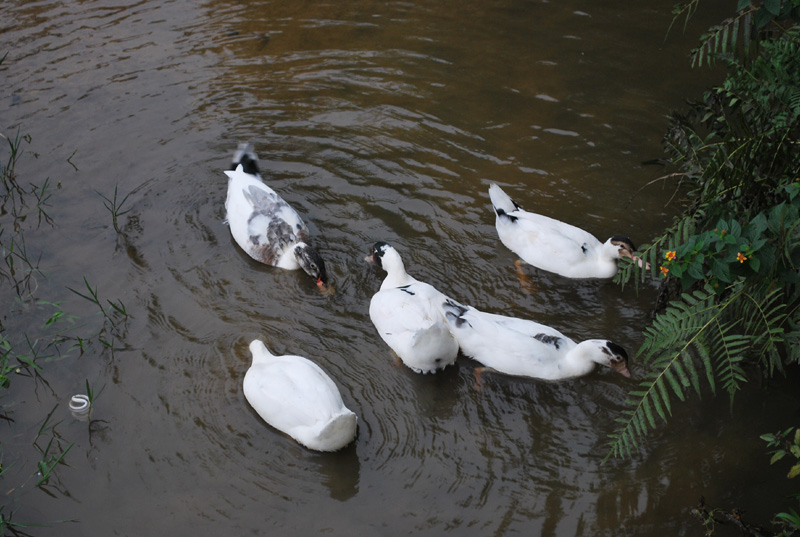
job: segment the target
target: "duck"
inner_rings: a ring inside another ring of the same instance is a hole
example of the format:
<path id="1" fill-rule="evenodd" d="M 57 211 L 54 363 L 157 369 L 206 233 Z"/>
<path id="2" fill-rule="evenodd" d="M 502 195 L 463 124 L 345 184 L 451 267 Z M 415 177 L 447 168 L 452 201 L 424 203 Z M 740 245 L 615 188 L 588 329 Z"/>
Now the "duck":
<path id="1" fill-rule="evenodd" d="M 630 377 L 627 353 L 623 347 L 607 339 L 593 339 L 577 342 L 553 328 L 528 320 L 481 311 L 471 306 L 466 306 L 448 299 L 443 305 L 446 317 L 459 344 L 460 349 L 463 354 L 481 363 L 485 367 L 476 369 L 475 375 L 478 381 L 483 370 L 499 372 L 507 375 L 556 381 L 579 377 L 589 374 L 599 364 L 610 368 L 626 377 Z"/>
<path id="2" fill-rule="evenodd" d="M 496 184 L 490 184 L 489 194 L 496 217 L 496 229 L 501 242 L 525 262 L 537 268 L 569 278 L 580 279 L 605 279 L 614 277 L 618 270 L 617 259 L 629 258 L 635 261 L 640 261 L 634 254 L 636 248 L 629 237 L 615 234 L 603 243 L 590 233 L 580 228 L 543 215 L 528 212 L 523 209 Z"/>
<path id="3" fill-rule="evenodd" d="M 265 422 L 293 438 L 302 445 L 312 450 L 327 452 L 337 451 L 348 445 L 355 439 L 357 430 L 357 415 L 346 407 L 335 383 L 318 365 L 306 358 L 294 355 L 279 356 L 272 354 L 262 340 L 254 339 L 249 346 L 253 362 L 244 376 L 243 391 L 247 401 Z"/>
<path id="4" fill-rule="evenodd" d="M 401 256 L 395 248 L 385 241 L 379 241 L 374 244 L 365 260 L 383 269 L 387 274 L 378 291 L 370 300 L 369 315 L 379 335 L 407 367 L 418 373 L 434 373 L 454 363 L 458 354 L 458 343 L 451 331 L 442 306 L 448 297 L 429 284 L 415 279 L 406 272 Z"/>
<path id="5" fill-rule="evenodd" d="M 258 166 L 258 159 L 251 144 L 240 144 L 233 157 L 230 170 L 225 170 L 228 180 L 228 189 L 225 203 L 227 224 L 234 239 L 241 249 L 258 262 L 288 270 L 302 269 L 315 280 L 319 287 L 323 288 L 329 283 L 324 261 L 311 244 L 309 230 L 298 213 L 271 188 L 263 182 Z"/>

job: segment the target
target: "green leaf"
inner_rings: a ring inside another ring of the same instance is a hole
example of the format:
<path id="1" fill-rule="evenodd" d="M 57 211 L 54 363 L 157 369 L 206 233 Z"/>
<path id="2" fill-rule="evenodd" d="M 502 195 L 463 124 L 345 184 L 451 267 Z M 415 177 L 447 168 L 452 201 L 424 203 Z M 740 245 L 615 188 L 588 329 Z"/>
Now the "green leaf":
<path id="1" fill-rule="evenodd" d="M 702 280 L 705 276 L 705 272 L 701 263 L 696 262 L 688 266 L 687 274 L 696 280 Z"/>
<path id="2" fill-rule="evenodd" d="M 741 11 L 750 6 L 750 0 L 738 0 L 738 2 L 736 10 L 737 12 Z"/>
<path id="3" fill-rule="evenodd" d="M 788 478 L 793 478 L 800 474 L 800 464 L 795 464 L 790 470 L 787 475 Z"/>
<path id="4" fill-rule="evenodd" d="M 776 518 L 784 520 L 797 527 L 800 527 L 800 516 L 794 510 L 790 509 L 791 514 L 783 512 L 775 514 Z"/>
<path id="5" fill-rule="evenodd" d="M 786 453 L 787 454 L 785 450 L 777 450 L 773 455 L 770 460 L 770 464 L 773 464 L 778 461 L 785 457 Z"/>
<path id="6" fill-rule="evenodd" d="M 755 23 L 756 29 L 759 30 L 763 29 L 772 19 L 772 14 L 767 10 L 765 6 L 763 6 L 756 12 Z"/>
<path id="7" fill-rule="evenodd" d="M 764 6 L 771 15 L 776 16 L 780 14 L 781 4 L 781 0 L 764 0 Z"/>

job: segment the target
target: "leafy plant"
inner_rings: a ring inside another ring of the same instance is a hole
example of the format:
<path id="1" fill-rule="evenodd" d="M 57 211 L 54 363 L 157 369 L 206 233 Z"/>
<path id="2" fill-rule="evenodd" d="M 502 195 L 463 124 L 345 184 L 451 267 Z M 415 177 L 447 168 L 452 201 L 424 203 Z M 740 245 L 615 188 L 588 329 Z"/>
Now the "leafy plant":
<path id="1" fill-rule="evenodd" d="M 629 456 L 638 439 L 657 427 L 657 420 L 667 423 L 672 413 L 672 399 L 685 400 L 686 391 L 691 388 L 700 396 L 704 384 L 715 394 L 718 381 L 732 399 L 735 394 L 747 380 L 745 369 L 748 358 L 753 352 L 761 356 L 766 369 L 781 369 L 780 351 L 788 340 L 784 327 L 787 320 L 787 308 L 781 291 L 763 292 L 751 288 L 741 279 L 725 289 L 724 297 L 720 299 L 718 290 L 709 285 L 690 293 L 685 293 L 654 320 L 653 324 L 644 331 L 645 340 L 638 353 L 647 369 L 638 389 L 630 391 L 627 402 L 630 407 L 618 421 L 622 427 L 611 436 L 610 456 Z"/>
<path id="2" fill-rule="evenodd" d="M 687 114 L 674 113 L 665 140 L 668 163 L 680 170 L 667 177 L 679 177 L 679 188 L 689 187 L 689 202 L 683 214 L 663 234 L 641 248 L 641 257 L 652 265 L 649 271 L 629 261 L 615 277 L 619 284 L 644 282 L 648 274 L 661 282 L 656 315 L 637 354 L 645 368 L 644 378 L 628 396 L 629 407 L 612 436 L 608 456 L 629 456 L 643 436 L 670 417 L 674 400 L 684 401 L 688 390 L 700 394 L 705 386 L 715 394 L 719 384 L 731 399 L 747 380 L 749 367 L 758 366 L 769 376 L 783 370 L 785 364 L 800 362 L 800 158 L 800 33 L 796 27 L 785 29 L 778 40 L 762 41 L 758 56 L 747 63 L 729 57 L 730 71 L 723 84 L 706 92 L 703 101 L 692 103 Z M 776 6 L 766 1 L 762 7 L 772 13 Z"/>
<path id="3" fill-rule="evenodd" d="M 778 433 L 761 435 L 761 439 L 767 442 L 767 447 L 772 448 L 771 455 L 770 464 L 774 464 L 788 456 L 794 457 L 794 461 L 786 477 L 791 479 L 800 475 L 800 428 L 791 427 L 783 431 L 779 431 Z M 789 509 L 788 512 L 780 512 L 775 515 L 775 523 L 783 527 L 783 534 L 790 535 L 799 530 L 800 530 L 800 515 L 795 509 Z M 800 494 L 796 494 L 792 496 L 796 499 L 800 499 Z"/>
<path id="4" fill-rule="evenodd" d="M 726 19 L 719 24 L 711 27 L 700 37 L 698 46 L 691 51 L 691 66 L 708 65 L 718 57 L 726 57 L 734 54 L 738 47 L 742 47 L 745 59 L 750 53 L 752 44 L 758 45 L 761 38 L 774 37 L 774 33 L 783 33 L 791 26 L 800 22 L 800 2 L 796 0 L 738 0 L 735 15 Z M 673 25 L 680 17 L 684 17 L 686 24 L 698 8 L 701 0 L 686 0 L 673 6 Z"/>

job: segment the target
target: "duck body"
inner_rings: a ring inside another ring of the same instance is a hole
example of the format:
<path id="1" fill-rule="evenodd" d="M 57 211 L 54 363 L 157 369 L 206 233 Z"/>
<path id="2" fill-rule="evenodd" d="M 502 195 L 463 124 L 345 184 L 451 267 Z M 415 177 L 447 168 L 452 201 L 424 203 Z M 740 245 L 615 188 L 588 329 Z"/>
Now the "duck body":
<path id="1" fill-rule="evenodd" d="M 553 328 L 528 320 L 483 312 L 472 307 L 462 305 L 450 300 L 445 303 L 446 316 L 459 343 L 462 352 L 492 370 L 510 375 L 550 380 L 561 380 L 587 375 L 598 363 L 612 368 L 625 376 L 630 376 L 627 366 L 627 353 L 622 347 L 608 340 L 592 339 L 578 343 Z"/>
<path id="2" fill-rule="evenodd" d="M 592 278 L 602 279 L 614 277 L 618 269 L 617 260 L 623 257 L 633 258 L 635 247 L 629 238 L 619 235 L 611 237 L 604 244 L 590 233 L 577 227 L 546 216 L 525 211 L 515 202 L 496 184 L 492 184 L 488 190 L 496 216 L 496 229 L 501 242 L 525 262 L 538 268 L 567 277 L 587 279 Z"/>
<path id="3" fill-rule="evenodd" d="M 448 298 L 429 284 L 417 280 L 406 273 L 401 257 L 393 247 L 384 242 L 377 242 L 367 259 L 384 269 L 388 273 L 379 290 L 370 301 L 369 315 L 381 338 L 393 350 L 406 366 L 419 373 L 432 373 L 454 363 L 458 353 L 458 344 L 449 327 L 442 306 Z"/>
<path id="4" fill-rule="evenodd" d="M 271 188 L 263 182 L 257 164 L 257 158 L 250 145 L 243 144 L 235 153 L 231 169 L 224 172 L 228 177 L 228 189 L 225 205 L 227 214 L 226 219 L 234 240 L 251 258 L 268 265 L 290 270 L 302 269 L 324 286 L 328 281 L 324 261 L 311 245 L 309 231 L 299 214 Z"/>
<path id="5" fill-rule="evenodd" d="M 254 340 L 250 345 L 253 361 L 244 378 L 243 389 L 247 401 L 268 424 L 290 436 L 309 449 L 321 451 L 337 451 L 352 442 L 356 435 L 357 425 L 357 416 L 344 405 L 341 395 L 336 385 L 320 367 L 306 358 L 291 355 L 273 356 L 261 340 Z"/>

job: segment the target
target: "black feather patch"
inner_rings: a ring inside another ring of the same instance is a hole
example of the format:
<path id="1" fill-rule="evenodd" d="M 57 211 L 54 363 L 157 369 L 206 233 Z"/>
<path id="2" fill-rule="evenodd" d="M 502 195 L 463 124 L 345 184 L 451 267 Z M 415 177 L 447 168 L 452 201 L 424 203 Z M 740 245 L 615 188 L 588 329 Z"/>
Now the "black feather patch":
<path id="1" fill-rule="evenodd" d="M 409 289 L 410 285 L 406 285 L 408 286 L 398 287 L 398 289 L 411 295 L 415 295 L 415 293 Z"/>
<path id="2" fill-rule="evenodd" d="M 562 338 L 542 333 L 533 336 L 533 338 L 543 343 L 552 345 L 558 350 L 560 346 Z"/>
<path id="3" fill-rule="evenodd" d="M 386 248 L 390 245 L 384 241 L 379 241 L 374 244 L 372 248 L 370 253 L 372 258 L 372 262 L 377 266 L 382 268 L 382 258 L 385 253 Z"/>
<path id="4" fill-rule="evenodd" d="M 515 223 L 518 219 L 519 218 L 511 215 L 509 215 L 502 209 L 497 208 L 496 212 L 498 216 L 507 218 L 510 222 Z"/>
<path id="5" fill-rule="evenodd" d="M 610 350 L 615 354 L 619 356 L 623 357 L 626 363 L 628 362 L 628 357 L 627 353 L 623 347 L 611 341 L 607 341 L 607 345 Z"/>
<path id="6" fill-rule="evenodd" d="M 461 316 L 468 311 L 468 307 L 459 304 L 448 298 L 443 305 L 445 309 L 450 310 L 445 313 L 446 317 L 454 323 L 457 328 L 461 328 L 465 323 L 471 327 L 471 324 Z"/>
<path id="7" fill-rule="evenodd" d="M 631 252 L 636 251 L 636 247 L 629 237 L 620 235 L 616 235 L 611 237 L 612 244 L 625 244 Z"/>

